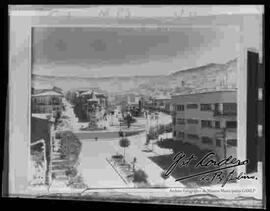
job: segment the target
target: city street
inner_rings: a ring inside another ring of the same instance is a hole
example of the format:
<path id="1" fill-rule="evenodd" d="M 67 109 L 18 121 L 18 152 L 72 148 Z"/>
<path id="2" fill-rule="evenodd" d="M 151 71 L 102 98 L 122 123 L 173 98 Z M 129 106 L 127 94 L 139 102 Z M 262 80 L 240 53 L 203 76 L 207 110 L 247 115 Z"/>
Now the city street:
<path id="1" fill-rule="evenodd" d="M 163 169 L 153 162 L 149 157 L 167 154 L 172 154 L 171 150 L 159 148 L 156 144 L 151 144 L 158 140 L 152 140 L 148 146 L 145 145 L 146 141 L 146 132 L 151 127 L 155 127 L 158 125 L 165 125 L 171 123 L 171 116 L 161 112 L 158 112 L 158 118 L 154 114 L 146 116 L 137 117 L 135 123 L 132 123 L 130 128 L 117 124 L 107 128 L 105 131 L 80 131 L 79 129 L 81 125 L 87 123 L 79 123 L 77 118 L 76 118 L 71 105 L 65 100 L 65 110 L 64 115 L 69 116 L 69 123 L 74 127 L 70 127 L 82 143 L 82 148 L 79 160 L 78 170 L 82 176 L 84 183 L 90 188 L 115 188 L 128 187 L 128 186 L 115 169 L 109 164 L 107 160 L 117 153 L 123 154 L 123 149 L 119 145 L 119 130 L 126 131 L 141 131 L 139 134 L 127 137 L 130 141 L 130 146 L 126 150 L 125 157 L 126 161 L 130 163 L 136 157 L 136 169 L 140 169 L 147 173 L 149 185 L 154 186 L 182 187 L 182 183 L 175 183 L 174 178 L 170 177 L 165 180 L 161 177 Z M 167 138 L 171 137 L 171 133 L 160 135 L 160 137 Z M 112 122 L 112 118 L 118 118 L 113 116 L 107 120 Z M 96 142 L 95 137 L 99 137 Z M 116 109 L 115 113 L 119 113 Z M 115 119 L 114 122 L 118 122 Z"/>

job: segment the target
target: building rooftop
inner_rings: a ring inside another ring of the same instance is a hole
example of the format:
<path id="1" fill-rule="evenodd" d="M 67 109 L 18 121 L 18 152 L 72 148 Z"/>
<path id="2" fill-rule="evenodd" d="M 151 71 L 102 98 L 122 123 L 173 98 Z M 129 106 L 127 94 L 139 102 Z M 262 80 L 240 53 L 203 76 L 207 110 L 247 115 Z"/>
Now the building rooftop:
<path id="1" fill-rule="evenodd" d="M 89 95 L 93 93 L 96 97 L 104 96 L 104 97 L 106 96 L 102 93 L 97 92 L 93 90 L 88 90 L 83 92 L 79 95 Z"/>
<path id="2" fill-rule="evenodd" d="M 90 90 L 86 90 L 88 91 L 83 91 L 83 92 L 79 94 L 81 95 L 88 95 L 92 94 L 92 91 Z"/>
<path id="3" fill-rule="evenodd" d="M 157 100 L 166 100 L 171 99 L 171 96 L 169 95 L 159 95 L 155 97 L 153 97 Z"/>
<path id="4" fill-rule="evenodd" d="M 35 117 L 36 118 L 48 120 L 48 119 L 53 117 L 52 116 L 50 113 L 32 113 L 32 117 Z"/>
<path id="5" fill-rule="evenodd" d="M 98 100 L 93 99 L 89 99 L 86 101 L 94 102 L 98 102 Z"/>
<path id="6" fill-rule="evenodd" d="M 32 97 L 45 96 L 64 96 L 58 92 L 51 90 L 47 91 L 46 91 L 36 94 L 32 95 Z"/>

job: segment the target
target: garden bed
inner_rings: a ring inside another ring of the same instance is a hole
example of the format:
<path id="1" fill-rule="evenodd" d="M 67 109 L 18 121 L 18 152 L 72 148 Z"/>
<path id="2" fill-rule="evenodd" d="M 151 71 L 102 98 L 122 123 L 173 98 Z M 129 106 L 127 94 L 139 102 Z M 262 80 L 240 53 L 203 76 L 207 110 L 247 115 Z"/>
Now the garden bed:
<path id="1" fill-rule="evenodd" d="M 119 175 L 126 184 L 135 185 L 133 186 L 140 187 L 149 187 L 149 184 L 147 180 L 147 176 L 144 171 L 140 169 L 136 169 L 135 164 L 133 167 L 133 163 L 128 163 L 125 161 L 123 156 L 119 154 L 115 154 L 117 155 L 113 155 L 111 158 L 107 159 L 107 160 L 114 169 Z"/>

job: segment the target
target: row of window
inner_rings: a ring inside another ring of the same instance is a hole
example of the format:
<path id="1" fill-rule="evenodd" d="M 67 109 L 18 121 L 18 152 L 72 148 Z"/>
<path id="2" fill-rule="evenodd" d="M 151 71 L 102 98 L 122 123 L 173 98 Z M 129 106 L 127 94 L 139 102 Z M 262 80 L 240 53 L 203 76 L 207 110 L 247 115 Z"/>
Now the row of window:
<path id="1" fill-rule="evenodd" d="M 32 106 L 32 111 L 35 113 L 51 113 L 53 111 L 61 111 L 62 109 L 62 107 L 58 106 L 34 106 L 33 108 Z"/>
<path id="2" fill-rule="evenodd" d="M 199 141 L 200 139 L 200 137 L 196 134 L 185 134 L 185 133 L 180 131 L 177 135 L 177 138 L 181 139 L 185 139 L 185 137 L 190 140 Z M 210 137 L 204 136 L 202 136 L 201 139 L 203 144 L 212 145 L 213 145 L 214 141 L 214 139 Z M 232 146 L 236 147 L 237 145 L 237 140 L 235 139 L 228 139 L 226 144 L 228 145 L 226 146 Z M 222 147 L 224 143 L 223 140 L 219 139 L 215 139 L 217 148 L 218 147 Z M 174 131 L 173 135 L 176 136 L 176 131 Z"/>
<path id="3" fill-rule="evenodd" d="M 184 109 L 184 105 L 176 105 L 176 110 L 179 111 L 183 111 Z"/>
<path id="4" fill-rule="evenodd" d="M 217 103 L 213 104 L 200 104 L 200 110 L 202 111 L 206 111 L 219 110 L 219 109 L 221 106 L 221 104 L 220 103 Z M 228 111 L 235 112 L 236 112 L 237 108 L 237 104 L 235 103 L 223 103 L 222 105 L 224 111 L 230 112 Z M 198 109 L 199 104 L 187 104 L 186 107 L 186 109 Z M 181 104 L 183 105 L 176 105 L 175 108 L 176 111 L 184 111 L 185 109 L 185 105 Z"/>
<path id="5" fill-rule="evenodd" d="M 201 120 L 201 127 L 204 128 L 220 128 L 220 121 L 203 120 Z M 184 125 L 185 123 L 190 124 L 199 124 L 199 120 L 195 119 L 187 119 L 185 122 L 185 119 L 181 118 L 177 118 L 175 122 L 175 119 L 173 122 L 175 125 L 175 123 L 179 125 Z M 226 128 L 237 128 L 237 122 L 235 121 L 226 121 Z"/>
<path id="6" fill-rule="evenodd" d="M 33 103 L 42 104 L 60 104 L 62 102 L 62 98 L 58 97 L 53 97 L 48 96 L 44 97 L 33 97 L 32 100 Z"/>

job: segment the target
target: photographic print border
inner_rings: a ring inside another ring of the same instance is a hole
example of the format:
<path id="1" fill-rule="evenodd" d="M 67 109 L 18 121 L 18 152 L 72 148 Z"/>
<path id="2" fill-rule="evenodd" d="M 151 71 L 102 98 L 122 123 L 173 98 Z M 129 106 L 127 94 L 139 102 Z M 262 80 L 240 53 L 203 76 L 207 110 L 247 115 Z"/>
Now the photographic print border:
<path id="1" fill-rule="evenodd" d="M 10 136 L 9 140 L 10 180 L 10 193 L 14 193 L 14 196 L 29 197 L 24 194 L 24 188 L 22 184 L 27 184 L 29 173 L 24 169 L 29 169 L 29 163 L 30 149 L 29 144 L 30 136 L 30 132 L 31 78 L 31 71 L 32 61 L 31 59 L 32 27 L 65 27 L 74 26 L 78 27 L 91 26 L 91 24 L 84 24 L 87 22 L 96 22 L 98 26 L 106 26 L 113 27 L 110 24 L 121 27 L 131 21 L 134 25 L 134 19 L 124 13 L 120 16 L 99 16 L 99 12 L 95 16 L 79 15 L 71 9 L 55 11 L 56 10 L 44 11 L 37 11 L 23 12 L 27 16 L 21 16 L 19 11 L 13 11 L 11 6 L 10 29 L 10 58 L 9 63 L 10 67 L 9 76 L 9 98 L 10 111 L 9 132 Z M 239 75 L 237 83 L 238 88 L 237 93 L 238 105 L 237 109 L 238 117 L 237 115 L 239 125 L 246 125 L 245 105 L 246 99 L 242 96 L 247 96 L 246 92 L 247 82 L 245 79 L 247 78 L 246 64 L 247 62 L 246 53 L 249 48 L 248 39 L 244 37 L 246 32 L 244 31 L 248 21 L 239 16 L 239 22 L 231 24 L 240 28 L 240 34 L 242 41 L 240 44 L 241 54 L 237 75 Z M 167 201 L 163 198 L 158 198 L 149 199 L 149 197 L 143 197 L 137 201 L 138 196 L 127 196 L 126 192 L 114 190 L 110 195 L 97 194 L 96 198 L 92 196 L 86 199 L 93 200 L 120 201 L 137 202 L 175 204 L 194 204 L 194 199 L 187 197 L 179 197 L 168 199 Z M 196 19 L 187 17 L 175 18 L 174 16 L 169 19 L 165 17 L 156 19 L 151 17 L 145 18 L 163 25 L 164 23 L 167 28 L 169 22 L 182 27 L 188 27 L 190 23 Z M 211 199 L 197 199 L 198 205 L 217 206 L 233 206 L 237 205 L 241 207 L 241 198 L 234 203 L 230 199 L 228 202 L 209 197 Z M 80 192 L 78 196 L 73 196 L 62 194 L 55 194 L 52 198 L 75 199 L 84 199 Z M 239 127 L 237 135 L 239 140 L 246 140 L 246 127 Z M 227 15 L 223 15 L 226 18 L 218 17 L 215 24 L 226 25 L 226 19 Z M 258 206 L 259 202 L 255 200 L 251 206 Z M 46 194 L 37 196 L 38 197 L 51 198 Z M 23 153 L 27 154 L 27 157 L 15 156 Z M 239 152 L 245 154 L 245 150 L 237 148 Z M 153 194 L 148 188 L 149 192 L 143 192 L 147 195 Z M 117 7 L 109 7 L 115 9 L 123 8 L 121 5 Z M 139 24 L 142 18 L 135 18 Z M 147 23 L 142 26 L 136 25 L 139 27 L 147 27 Z M 141 189 L 135 189 L 141 195 Z M 26 82 L 24 83 L 17 83 L 18 80 Z M 94 189 L 93 194 L 100 191 Z M 24 102 L 27 95 L 28 103 Z M 98 7 L 90 7 L 98 10 Z M 132 8 L 125 6 L 124 8 Z M 130 26 L 135 27 L 131 23 Z M 209 23 L 208 25 L 203 27 L 209 27 Z M 244 204 L 242 207 L 248 206 Z"/>

